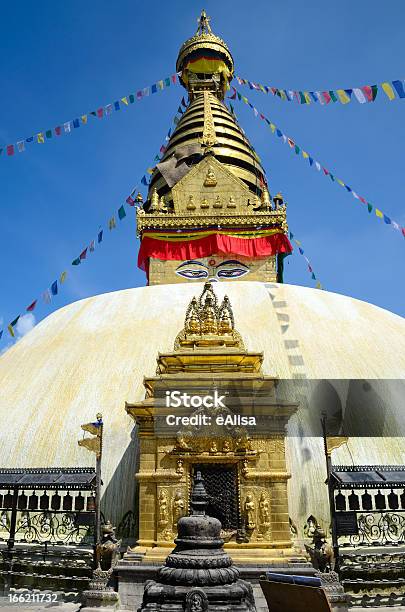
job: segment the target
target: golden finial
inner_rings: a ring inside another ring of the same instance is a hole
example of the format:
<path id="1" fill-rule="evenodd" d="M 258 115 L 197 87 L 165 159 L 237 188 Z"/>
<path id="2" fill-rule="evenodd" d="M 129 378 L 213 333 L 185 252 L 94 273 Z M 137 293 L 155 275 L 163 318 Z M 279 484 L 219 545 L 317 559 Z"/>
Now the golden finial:
<path id="1" fill-rule="evenodd" d="M 205 33 L 205 32 L 208 33 L 212 34 L 212 31 L 210 25 L 211 18 L 207 15 L 205 10 L 203 9 L 200 16 L 197 20 L 198 26 L 196 34 L 200 34 L 201 35 Z"/>
<path id="2" fill-rule="evenodd" d="M 138 206 L 141 206 L 143 203 L 143 197 L 141 193 L 139 191 L 136 197 L 135 196 L 135 201 Z"/>
<path id="3" fill-rule="evenodd" d="M 281 193 L 280 192 L 275 195 L 273 199 L 273 200 L 275 207 L 276 210 L 283 206 L 284 205 L 284 201 Z"/>

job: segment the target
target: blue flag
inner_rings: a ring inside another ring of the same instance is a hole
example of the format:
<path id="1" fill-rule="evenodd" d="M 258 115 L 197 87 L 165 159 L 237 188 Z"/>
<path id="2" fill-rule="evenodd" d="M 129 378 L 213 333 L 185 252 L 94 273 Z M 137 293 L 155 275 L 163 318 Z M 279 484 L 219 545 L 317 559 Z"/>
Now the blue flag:
<path id="1" fill-rule="evenodd" d="M 78 128 L 80 127 L 79 123 L 79 119 L 77 118 L 73 120 L 73 126 L 74 128 Z"/>
<path id="2" fill-rule="evenodd" d="M 152 94 L 156 93 L 157 91 L 157 86 L 158 85 L 154 84 L 151 86 L 151 90 Z"/>
<path id="3" fill-rule="evenodd" d="M 148 185 L 147 179 L 145 175 L 144 175 L 142 179 L 141 178 L 141 183 L 146 186 Z"/>
<path id="4" fill-rule="evenodd" d="M 51 289 L 52 295 L 56 295 L 58 294 L 58 290 L 57 281 L 54 281 L 51 286 Z"/>
<path id="5" fill-rule="evenodd" d="M 116 111 L 120 110 L 120 105 L 118 101 L 115 101 L 114 104 L 114 108 Z"/>
<path id="6" fill-rule="evenodd" d="M 396 80 L 392 82 L 392 83 L 397 93 L 400 98 L 405 98 L 405 94 L 403 82 L 399 81 L 401 80 Z"/>
<path id="7" fill-rule="evenodd" d="M 101 230 L 100 232 L 99 230 L 98 237 L 98 243 L 101 243 L 103 238 L 103 230 Z"/>
<path id="8" fill-rule="evenodd" d="M 302 256 L 304 253 L 303 249 L 300 247 L 299 246 L 299 251 Z"/>

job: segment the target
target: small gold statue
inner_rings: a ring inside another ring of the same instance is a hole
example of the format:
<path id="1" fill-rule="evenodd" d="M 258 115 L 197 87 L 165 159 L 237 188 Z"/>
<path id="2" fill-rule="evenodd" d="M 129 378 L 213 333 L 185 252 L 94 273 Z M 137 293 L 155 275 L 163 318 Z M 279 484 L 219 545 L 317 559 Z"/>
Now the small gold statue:
<path id="1" fill-rule="evenodd" d="M 213 208 L 222 208 L 222 205 L 221 200 L 219 195 L 217 195 L 215 201 L 213 205 Z"/>
<path id="2" fill-rule="evenodd" d="M 227 440 L 225 440 L 223 444 L 223 453 L 227 453 L 231 452 L 231 446 L 229 441 Z"/>
<path id="3" fill-rule="evenodd" d="M 218 330 L 218 327 L 215 310 L 213 306 L 213 302 L 212 297 L 208 295 L 205 302 L 204 313 L 204 317 L 201 328 L 202 333 L 212 334 L 216 334 Z"/>
<path id="4" fill-rule="evenodd" d="M 209 207 L 208 199 L 205 197 L 204 197 L 201 202 L 201 209 L 208 209 Z"/>
<path id="5" fill-rule="evenodd" d="M 208 166 L 206 177 L 204 181 L 204 186 L 207 187 L 215 187 L 217 184 L 217 180 L 214 172 L 212 167 Z"/>
<path id="6" fill-rule="evenodd" d="M 185 513 L 185 500 L 181 491 L 176 491 L 173 502 L 173 531 L 177 533 L 177 524 L 179 520 Z"/>
<path id="7" fill-rule="evenodd" d="M 236 204 L 235 199 L 233 196 L 230 196 L 228 205 L 226 206 L 229 208 L 236 208 Z"/>
<path id="8" fill-rule="evenodd" d="M 154 189 L 152 193 L 151 199 L 151 203 L 149 211 L 151 213 L 155 213 L 159 211 L 159 196 L 156 189 Z"/>
<path id="9" fill-rule="evenodd" d="M 245 514 L 246 525 L 246 529 L 251 531 L 255 529 L 256 525 L 255 518 L 255 503 L 252 494 L 247 494 L 244 506 Z"/>
<path id="10" fill-rule="evenodd" d="M 159 525 L 161 528 L 165 527 L 168 523 L 168 500 L 167 495 L 165 490 L 161 490 L 159 494 L 159 499 L 158 497 L 159 505 L 158 503 L 159 509 Z"/>
<path id="11" fill-rule="evenodd" d="M 268 211 L 272 209 L 270 195 L 268 189 L 265 187 L 263 187 L 262 193 L 261 197 L 262 207 L 264 210 Z"/>
<path id="12" fill-rule="evenodd" d="M 263 491 L 259 500 L 259 522 L 260 530 L 263 534 L 267 531 L 270 525 L 270 504 L 269 500 Z"/>
<path id="13" fill-rule="evenodd" d="M 212 453 L 217 453 L 218 451 L 217 443 L 214 441 L 212 441 L 209 452 Z"/>
<path id="14" fill-rule="evenodd" d="M 191 194 L 190 194 L 187 206 L 187 210 L 195 210 L 196 208 L 196 206 L 194 202 L 194 196 Z"/>
<path id="15" fill-rule="evenodd" d="M 183 461 L 180 457 L 177 461 L 176 473 L 180 475 L 181 477 L 184 473 Z"/>

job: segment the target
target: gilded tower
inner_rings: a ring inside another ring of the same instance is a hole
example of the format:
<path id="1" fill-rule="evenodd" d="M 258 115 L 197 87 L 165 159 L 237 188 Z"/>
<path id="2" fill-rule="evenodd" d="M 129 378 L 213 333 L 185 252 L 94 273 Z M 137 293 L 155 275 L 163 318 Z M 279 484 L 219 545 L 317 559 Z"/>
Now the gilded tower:
<path id="1" fill-rule="evenodd" d="M 180 81 L 188 93 L 189 103 L 169 141 L 165 153 L 153 172 L 146 202 L 137 212 L 137 231 L 141 241 L 138 265 L 147 271 L 149 285 L 208 280 L 231 280 L 282 281 L 282 265 L 284 256 L 292 251 L 287 236 L 286 207 L 279 193 L 272 199 L 260 160 L 236 119 L 224 102 L 234 71 L 233 57 L 226 43 L 212 32 L 209 19 L 204 10 L 199 18 L 197 32 L 181 46 L 176 65 Z"/>

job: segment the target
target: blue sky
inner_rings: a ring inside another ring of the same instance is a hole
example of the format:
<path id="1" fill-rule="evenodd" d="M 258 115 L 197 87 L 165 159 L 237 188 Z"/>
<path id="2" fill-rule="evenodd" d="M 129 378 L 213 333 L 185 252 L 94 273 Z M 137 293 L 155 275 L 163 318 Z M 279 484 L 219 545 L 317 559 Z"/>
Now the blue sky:
<path id="1" fill-rule="evenodd" d="M 0 161 L 1 292 L 0 315 L 4 326 L 19 314 L 67 268 L 69 276 L 61 292 L 50 305 L 39 304 L 35 312 L 36 321 L 64 305 L 87 296 L 146 284 L 144 274 L 136 268 L 137 244 L 134 215 L 129 214 L 114 232 L 106 232 L 102 247 L 77 269 L 69 264 L 96 235 L 150 166 L 164 139 L 184 91 L 177 85 L 100 120 L 92 119 L 88 125 L 10 158 L 2 154 Z M 5 145 L 60 124 L 146 86 L 173 73 L 179 45 L 195 31 L 197 17 L 203 5 L 195 2 L 168 2 L 142 3 L 126 0 L 85 3 L 73 0 L 63 2 L 26 0 L 21 3 L 1 2 L 0 142 Z M 207 0 L 204 5 L 212 20 L 213 30 L 227 41 L 235 58 L 236 75 L 280 88 L 315 90 L 346 88 L 403 78 L 403 27 L 405 11 L 404 1 L 344 0 L 338 2 L 283 0 L 248 2 Z M 244 104 L 235 102 L 236 114 L 263 161 L 272 194 L 281 191 L 287 200 L 290 230 L 300 240 L 318 278 L 328 290 L 358 298 L 404 315 L 404 239 L 339 187 L 310 167 L 269 131 Z M 240 87 L 240 91 L 283 130 L 337 176 L 399 223 L 405 226 L 403 149 L 405 100 L 390 101 L 380 92 L 374 104 L 296 105 Z M 295 252 L 286 266 L 285 281 L 293 284 L 313 286 L 304 258 Z M 5 332 L 0 349 L 10 342 Z"/>

